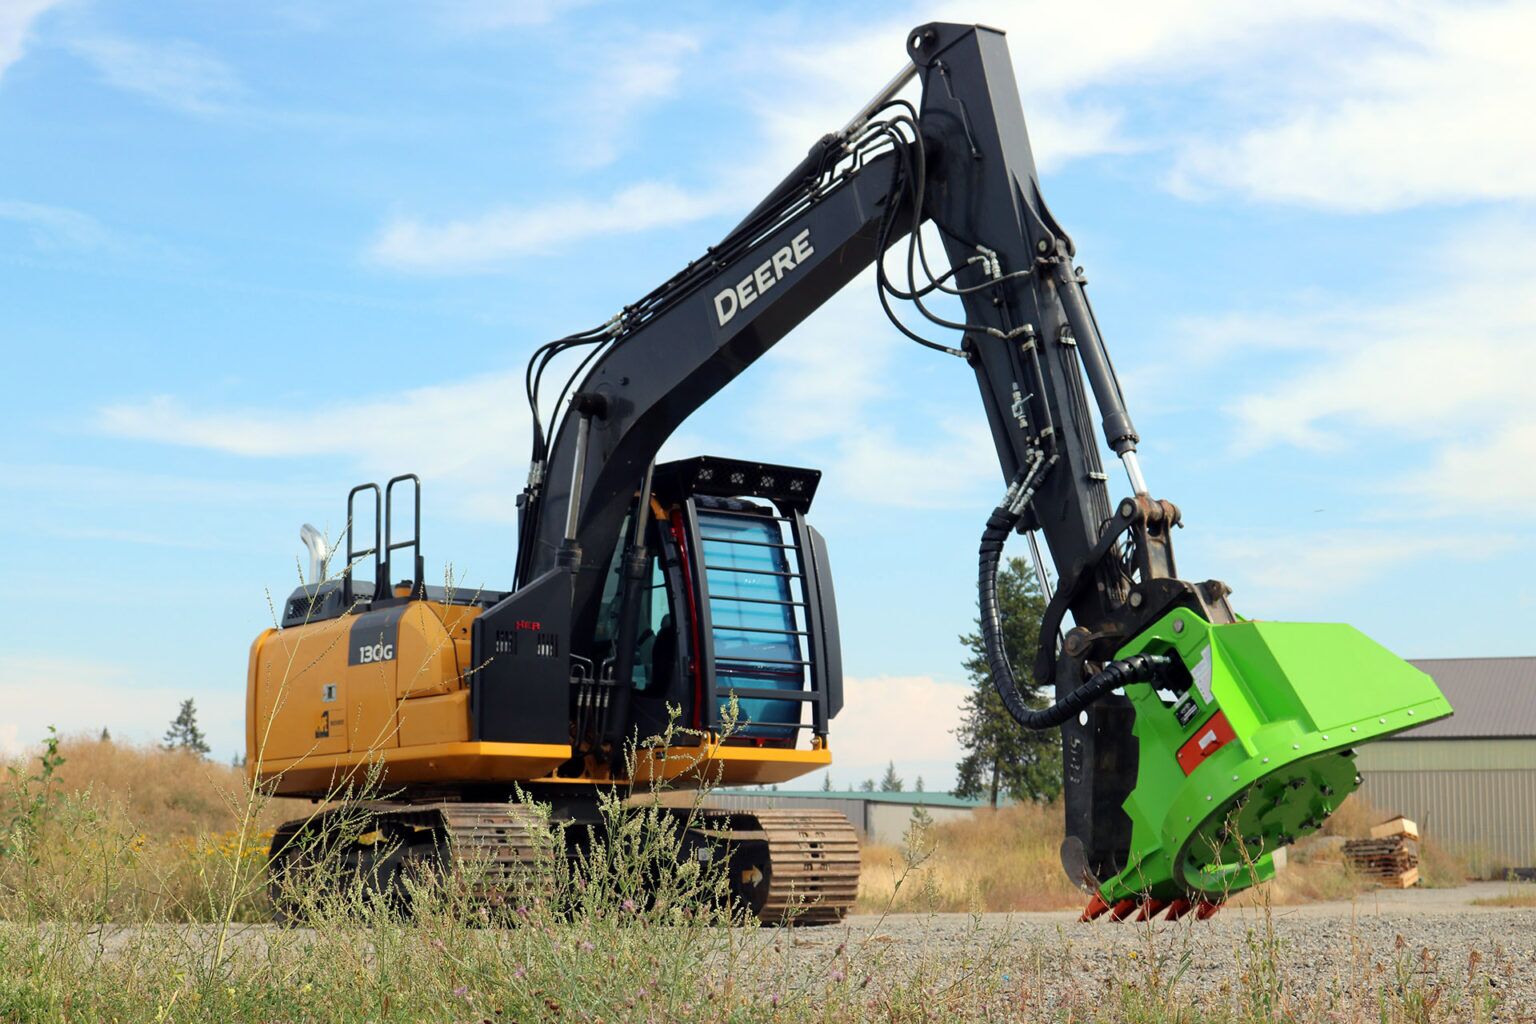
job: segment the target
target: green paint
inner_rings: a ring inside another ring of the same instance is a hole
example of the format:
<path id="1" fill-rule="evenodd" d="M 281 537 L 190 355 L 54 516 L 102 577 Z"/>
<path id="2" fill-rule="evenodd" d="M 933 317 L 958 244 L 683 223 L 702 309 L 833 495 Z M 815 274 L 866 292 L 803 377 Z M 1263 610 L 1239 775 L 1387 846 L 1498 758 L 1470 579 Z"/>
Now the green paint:
<path id="1" fill-rule="evenodd" d="M 1099 886 L 1104 900 L 1189 898 L 1219 900 L 1274 876 L 1274 852 L 1318 828 L 1356 786 L 1355 746 L 1453 713 L 1433 680 L 1348 625 L 1257 622 L 1213 626 L 1188 610 L 1178 610 L 1167 615 L 1116 654 L 1176 653 L 1193 677 L 1188 692 L 1169 704 L 1147 683 L 1125 690 L 1134 707 L 1139 753 L 1137 783 L 1123 806 L 1134 825 L 1127 869 Z M 1208 729 L 1217 712 L 1224 714 L 1236 738 L 1200 762 L 1187 777 L 1176 756 L 1181 746 Z M 1186 697 L 1194 701 L 1197 713 L 1182 726 L 1174 709 Z"/>

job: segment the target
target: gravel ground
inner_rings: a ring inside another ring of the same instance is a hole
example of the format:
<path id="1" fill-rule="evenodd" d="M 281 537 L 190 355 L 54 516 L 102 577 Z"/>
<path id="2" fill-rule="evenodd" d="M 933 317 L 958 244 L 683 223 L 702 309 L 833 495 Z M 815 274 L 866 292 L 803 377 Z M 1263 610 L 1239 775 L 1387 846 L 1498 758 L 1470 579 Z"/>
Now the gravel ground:
<path id="1" fill-rule="evenodd" d="M 791 957 L 808 974 L 823 971 L 844 942 L 852 957 L 851 970 L 866 972 L 858 963 L 878 961 L 883 976 L 939 967 L 959 975 L 968 971 L 1005 971 L 1009 988 L 1022 988 L 1046 1006 L 1083 999 L 1086 993 L 1154 989 L 1179 972 L 1178 991 L 1194 994 L 1227 992 L 1240 999 L 1257 984 L 1269 984 L 1293 1000 L 1326 1000 L 1329 994 L 1443 989 L 1448 999 L 1472 985 L 1496 992 L 1504 1007 L 1498 1019 L 1536 1020 L 1536 910 L 1473 906 L 1473 899 L 1507 894 L 1504 883 L 1482 883 L 1449 890 L 1377 891 L 1353 901 L 1271 908 L 1227 908 L 1207 922 L 1195 922 L 1192 916 L 1174 924 L 1080 923 L 1074 913 L 853 916 L 839 929 L 808 929 L 793 933 Z M 1261 963 L 1274 962 L 1277 972 L 1265 979 Z M 785 942 L 764 932 L 763 941 Z"/>
<path id="2" fill-rule="evenodd" d="M 1177 1007 L 1236 1008 L 1229 1016 L 1295 1020 L 1375 1020 L 1380 1003 L 1393 1002 L 1394 1019 L 1536 1021 L 1536 910 L 1474 906 L 1475 899 L 1509 894 L 1504 883 L 1479 883 L 1449 890 L 1374 891 L 1355 900 L 1271 908 L 1226 908 L 1211 920 L 1143 925 L 1107 921 L 1080 923 L 1075 912 L 854 916 L 838 927 L 754 930 L 742 933 L 748 944 L 761 943 L 751 985 L 773 990 L 819 991 L 831 983 L 869 989 L 870 996 L 903 988 L 922 1003 L 947 992 L 967 1019 L 993 1019 L 986 1006 L 1010 1007 L 1009 1019 L 1079 1019 L 1156 1020 L 1133 1008 L 1152 1000 Z M 238 926 L 232 938 L 236 946 L 258 952 L 278 933 L 269 925 Z M 139 929 L 121 927 L 104 935 L 107 949 L 125 944 Z M 1255 992 L 1275 993 L 1264 1013 L 1252 1013 Z M 179 927 L 183 937 L 203 931 L 211 941 L 217 930 L 211 924 Z M 301 929 L 286 933 L 306 941 L 323 941 L 323 935 Z M 1415 999 L 1437 1004 L 1433 1014 L 1412 1012 Z M 1118 997 L 1121 1010 L 1100 1015 L 1099 1010 Z M 1479 993 L 1479 1014 L 1468 1002 L 1468 991 Z M 941 1006 L 935 1019 L 959 1019 Z"/>

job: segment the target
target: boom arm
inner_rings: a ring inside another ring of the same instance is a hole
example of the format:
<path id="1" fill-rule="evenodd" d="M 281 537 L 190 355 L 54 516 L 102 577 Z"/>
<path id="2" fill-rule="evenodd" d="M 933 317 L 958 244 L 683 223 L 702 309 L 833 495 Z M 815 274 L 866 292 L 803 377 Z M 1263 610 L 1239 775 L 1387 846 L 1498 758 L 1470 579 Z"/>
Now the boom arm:
<path id="1" fill-rule="evenodd" d="M 607 566 L 644 473 L 667 438 L 694 411 L 919 223 L 934 221 L 947 254 L 947 277 L 966 311 L 958 343 L 975 374 L 1013 510 L 993 523 L 995 553 L 1011 529 L 1043 532 L 1060 581 L 1042 636 L 1057 637 L 1069 612 L 1075 624 L 1058 651 L 1046 643 L 1034 680 L 1066 697 L 1147 623 L 1177 603 L 1195 604 L 1212 621 L 1229 621 L 1217 583 L 1202 589 L 1175 580 L 1167 529 L 1178 521 L 1176 507 L 1148 499 L 1136 457 L 1137 437 L 1073 260 L 1073 245 L 1044 204 L 1003 33 L 977 26 L 931 24 L 907 37 L 912 66 L 838 134 L 826 137 L 726 240 L 642 303 L 614 319 L 612 340 L 580 382 L 545 461 L 536 450 L 534 474 L 523 500 L 518 585 L 528 584 L 566 559 L 572 564 L 572 636 L 591 636 Z M 1130 824 L 1101 806 L 1118 804 L 1134 781 L 1134 750 L 1125 698 L 1106 697 L 1066 724 L 1069 832 L 1082 840 L 1096 873 L 1106 871 Z M 871 160 L 858 155 L 884 114 L 900 121 L 902 109 L 885 101 L 914 72 L 922 78 L 923 102 L 914 129 Z M 1113 513 L 1083 381 L 1085 375 L 1099 409 L 1105 441 L 1123 460 L 1135 495 L 1123 516 Z M 1016 712 L 1025 706 L 1008 674 L 998 681 Z M 885 291 L 921 301 L 922 289 L 890 286 Z M 908 266 L 928 258 L 909 237 Z"/>

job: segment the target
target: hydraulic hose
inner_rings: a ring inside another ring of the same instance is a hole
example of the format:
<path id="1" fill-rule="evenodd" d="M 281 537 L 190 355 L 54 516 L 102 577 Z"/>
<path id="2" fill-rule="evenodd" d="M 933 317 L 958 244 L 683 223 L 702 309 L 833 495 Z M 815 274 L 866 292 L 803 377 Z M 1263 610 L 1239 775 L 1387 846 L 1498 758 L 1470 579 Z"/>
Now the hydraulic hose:
<path id="1" fill-rule="evenodd" d="M 994 686 L 1011 716 L 1025 728 L 1038 731 L 1060 726 L 1115 689 L 1134 683 L 1151 682 L 1160 678 L 1173 662 L 1169 655 L 1139 654 L 1109 663 L 1079 686 L 1047 707 L 1040 709 L 1029 707 L 1020 692 L 1005 648 L 997 591 L 997 579 L 1004 543 L 1022 515 L 1022 506 L 1016 512 L 1008 498 L 990 514 L 980 542 L 978 580 L 981 626 L 987 660 Z"/>

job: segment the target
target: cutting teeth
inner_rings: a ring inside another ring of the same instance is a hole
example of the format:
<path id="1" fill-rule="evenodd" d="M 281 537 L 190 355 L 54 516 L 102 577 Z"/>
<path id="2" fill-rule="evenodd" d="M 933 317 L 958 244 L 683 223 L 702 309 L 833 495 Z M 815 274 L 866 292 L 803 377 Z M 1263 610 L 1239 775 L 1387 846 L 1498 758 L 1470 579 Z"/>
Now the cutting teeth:
<path id="1" fill-rule="evenodd" d="M 1207 920 L 1214 916 L 1223 906 L 1223 902 L 1213 902 L 1202 900 L 1197 904 L 1196 911 L 1196 916 L 1197 920 Z"/>
<path id="2" fill-rule="evenodd" d="M 1151 920 L 1169 904 L 1163 901 L 1149 898 L 1141 904 L 1140 911 L 1135 919 L 1138 923 Z"/>
<path id="3" fill-rule="evenodd" d="M 1110 909 L 1108 903 L 1096 892 L 1080 916 L 1080 921 L 1085 922 L 1094 920 Z"/>
<path id="4" fill-rule="evenodd" d="M 1114 921 L 1123 921 L 1137 909 L 1137 900 L 1127 898 L 1116 902 L 1110 911 L 1110 919 Z"/>
<path id="5" fill-rule="evenodd" d="M 1169 904 L 1165 920 L 1171 922 L 1176 921 L 1187 915 L 1194 906 L 1190 900 L 1183 898 L 1177 898 Z"/>

